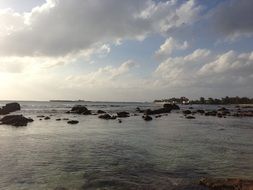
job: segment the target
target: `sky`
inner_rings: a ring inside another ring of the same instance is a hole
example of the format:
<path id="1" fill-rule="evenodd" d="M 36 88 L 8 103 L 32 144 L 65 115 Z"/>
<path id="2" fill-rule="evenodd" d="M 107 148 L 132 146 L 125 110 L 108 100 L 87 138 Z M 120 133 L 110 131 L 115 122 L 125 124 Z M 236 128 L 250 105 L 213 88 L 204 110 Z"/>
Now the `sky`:
<path id="1" fill-rule="evenodd" d="M 62 99 L 101 101 L 150 101 L 157 99 L 185 96 L 195 100 L 201 96 L 217 98 L 227 96 L 244 96 L 253 97 L 253 0 L 124 0 L 0 0 L 0 100 L 39 100 Z"/>

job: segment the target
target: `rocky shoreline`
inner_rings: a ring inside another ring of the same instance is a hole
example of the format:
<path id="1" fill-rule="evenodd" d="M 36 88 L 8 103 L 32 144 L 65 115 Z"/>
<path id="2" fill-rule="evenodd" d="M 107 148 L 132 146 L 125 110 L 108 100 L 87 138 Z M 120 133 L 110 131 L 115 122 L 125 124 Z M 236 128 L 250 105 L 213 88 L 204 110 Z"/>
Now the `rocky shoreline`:
<path id="1" fill-rule="evenodd" d="M 93 115 L 96 116 L 97 114 L 99 119 L 110 120 L 114 120 L 118 119 L 119 124 L 122 122 L 121 118 L 127 118 L 133 116 L 137 116 L 141 115 L 142 119 L 146 121 L 151 121 L 155 118 L 160 118 L 168 115 L 173 111 L 182 115 L 184 118 L 192 120 L 192 119 L 196 119 L 198 115 L 210 117 L 224 118 L 229 117 L 241 117 L 239 118 L 248 117 L 253 117 L 253 111 L 252 107 L 248 106 L 235 106 L 234 109 L 229 109 L 225 107 L 221 107 L 215 110 L 194 109 L 193 107 L 188 107 L 188 109 L 181 109 L 178 105 L 174 104 L 170 104 L 166 103 L 159 108 L 151 110 L 152 109 L 144 109 L 137 107 L 132 113 L 124 111 L 117 112 L 113 114 L 107 112 L 103 110 L 89 110 L 86 106 L 82 105 L 76 105 L 71 108 L 71 110 L 67 111 L 66 114 L 79 115 Z M 0 115 L 4 115 L 0 120 L 0 124 L 5 125 L 9 125 L 17 127 L 25 126 L 29 123 L 35 121 L 31 118 L 27 118 L 22 115 L 12 115 L 10 116 L 8 115 L 14 113 L 12 112 L 20 111 L 21 107 L 19 103 L 8 103 L 0 109 Z M 76 120 L 71 120 L 68 118 L 57 118 L 56 121 L 66 120 L 68 124 L 74 125 L 80 122 Z M 39 120 L 50 120 L 51 118 L 50 116 L 38 115 Z"/>

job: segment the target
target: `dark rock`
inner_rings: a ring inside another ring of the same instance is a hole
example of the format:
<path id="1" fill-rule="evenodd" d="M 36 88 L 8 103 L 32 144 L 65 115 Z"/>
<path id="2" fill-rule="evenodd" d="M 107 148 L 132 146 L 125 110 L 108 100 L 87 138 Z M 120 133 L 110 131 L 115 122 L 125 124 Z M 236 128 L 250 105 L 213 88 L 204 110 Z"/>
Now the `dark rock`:
<path id="1" fill-rule="evenodd" d="M 163 116 L 161 115 L 156 115 L 155 118 L 159 118 Z"/>
<path id="2" fill-rule="evenodd" d="M 112 116 L 108 114 L 104 114 L 102 115 L 101 115 L 97 118 L 108 120 L 113 120 L 117 118 L 116 116 Z"/>
<path id="3" fill-rule="evenodd" d="M 130 113 L 126 112 L 118 112 L 117 115 L 117 117 L 121 118 L 130 117 Z"/>
<path id="4" fill-rule="evenodd" d="M 197 119 L 193 116 L 187 116 L 184 118 L 189 119 Z"/>
<path id="5" fill-rule="evenodd" d="M 217 111 L 213 110 L 215 111 L 210 111 L 205 113 L 205 116 L 216 116 L 217 115 Z"/>
<path id="6" fill-rule="evenodd" d="M 188 115 L 193 113 L 189 110 L 185 110 L 184 109 L 183 114 Z"/>
<path id="7" fill-rule="evenodd" d="M 144 115 L 142 118 L 146 121 L 151 121 L 153 118 L 152 117 L 148 115 Z"/>
<path id="8" fill-rule="evenodd" d="M 102 110 L 98 110 L 97 113 L 98 114 L 105 114 L 106 112 Z"/>
<path id="9" fill-rule="evenodd" d="M 199 181 L 199 184 L 210 189 L 211 190 L 253 190 L 253 180 L 234 179 L 233 178 L 229 179 L 216 179 L 208 178 L 204 178 Z"/>
<path id="10" fill-rule="evenodd" d="M 196 112 L 201 114 L 205 114 L 205 111 L 203 110 L 199 110 L 201 109 L 197 110 Z"/>
<path id="11" fill-rule="evenodd" d="M 188 109 L 195 109 L 193 107 L 189 107 Z"/>
<path id="12" fill-rule="evenodd" d="M 28 123 L 33 122 L 33 119 L 24 117 L 23 115 L 10 115 L 3 117 L 0 121 L 3 123 L 1 124 L 16 126 L 14 127 L 27 126 Z"/>
<path id="13" fill-rule="evenodd" d="M 117 120 L 119 121 L 117 122 L 122 123 L 122 120 L 120 119 Z"/>
<path id="14" fill-rule="evenodd" d="M 66 123 L 74 125 L 72 124 L 78 124 L 80 122 L 76 120 L 71 120 Z"/>
<path id="15" fill-rule="evenodd" d="M 180 110 L 180 107 L 178 105 L 174 104 L 164 104 L 163 106 L 164 108 L 168 108 L 172 110 Z"/>
<path id="16" fill-rule="evenodd" d="M 47 116 L 48 117 L 43 118 L 46 120 L 50 120 L 51 118 Z"/>
<path id="17" fill-rule="evenodd" d="M 46 116 L 42 115 L 40 115 L 36 117 L 40 118 L 44 118 Z"/>
<path id="18" fill-rule="evenodd" d="M 57 187 L 53 190 L 68 190 L 66 188 L 62 187 Z"/>
<path id="19" fill-rule="evenodd" d="M 70 119 L 66 118 L 63 118 L 64 121 L 68 121 Z"/>
<path id="20" fill-rule="evenodd" d="M 89 115 L 91 114 L 91 111 L 86 108 L 85 106 L 81 105 L 77 105 L 75 106 L 71 109 L 70 113 L 76 114 Z"/>
<path id="21" fill-rule="evenodd" d="M 0 115 L 6 115 L 13 112 L 21 110 L 20 104 L 16 103 L 9 103 L 7 104 L 1 108 L 0 109 Z"/>
<path id="22" fill-rule="evenodd" d="M 171 109 L 169 108 L 162 108 L 155 110 L 151 110 L 149 109 L 144 111 L 145 114 L 148 115 L 153 115 L 166 113 L 170 113 L 171 111 Z"/>
<path id="23" fill-rule="evenodd" d="M 138 106 L 136 109 L 137 112 L 142 113 L 145 111 L 143 110 L 141 110 Z"/>
<path id="24" fill-rule="evenodd" d="M 217 117 L 222 118 L 223 116 L 220 112 L 219 114 L 218 112 Z"/>
<path id="25" fill-rule="evenodd" d="M 229 111 L 227 108 L 223 107 L 219 109 L 217 110 L 219 111 Z"/>
<path id="26" fill-rule="evenodd" d="M 61 121 L 61 119 L 59 118 L 57 119 L 55 120 L 57 121 Z"/>

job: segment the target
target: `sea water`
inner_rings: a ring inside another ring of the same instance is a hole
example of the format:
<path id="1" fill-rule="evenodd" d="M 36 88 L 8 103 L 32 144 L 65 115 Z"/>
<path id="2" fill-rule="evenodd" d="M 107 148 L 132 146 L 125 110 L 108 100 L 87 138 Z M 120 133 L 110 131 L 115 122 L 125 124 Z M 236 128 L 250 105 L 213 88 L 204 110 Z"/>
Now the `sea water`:
<path id="1" fill-rule="evenodd" d="M 127 118 L 123 118 L 121 124 L 116 120 L 100 120 L 97 115 L 81 115 L 65 114 L 76 104 L 83 104 L 95 112 L 100 109 L 113 114 L 119 111 L 128 111 L 134 115 L 136 107 L 154 109 L 161 106 L 153 103 L 124 103 L 102 102 L 20 102 L 22 110 L 14 114 L 22 114 L 27 117 L 31 117 L 35 120 L 26 127 L 17 128 L 0 124 L 0 189 L 7 190 L 35 190 L 54 189 L 59 186 L 70 190 L 89 189 L 190 189 L 189 184 L 193 184 L 203 177 L 220 177 L 227 178 L 231 177 L 253 179 L 253 118 L 239 118 L 233 117 L 221 118 L 196 115 L 196 120 L 186 120 L 179 111 L 174 111 L 166 116 L 155 118 L 149 122 L 144 121 L 141 114 Z M 55 121 L 59 118 L 67 118 L 80 121 L 78 125 L 68 125 L 66 120 Z M 51 116 L 50 120 L 39 120 L 38 115 Z M 201 106 L 206 109 L 212 109 L 218 106 Z M 7 102 L 0 102 L 1 106 Z"/>

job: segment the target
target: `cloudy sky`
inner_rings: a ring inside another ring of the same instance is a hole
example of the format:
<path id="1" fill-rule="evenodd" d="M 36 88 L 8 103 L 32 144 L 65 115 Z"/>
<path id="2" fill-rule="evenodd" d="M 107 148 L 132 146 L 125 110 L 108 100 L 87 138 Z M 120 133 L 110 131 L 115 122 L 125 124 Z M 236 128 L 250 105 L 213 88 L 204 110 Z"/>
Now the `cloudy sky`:
<path id="1" fill-rule="evenodd" d="M 191 98 L 198 98 L 202 96 L 212 97 L 233 96 L 253 96 L 253 0 L 106 0 L 0 0 L 0 99 L 33 100 L 66 99 L 74 99 L 120 101 L 148 101 L 162 98 L 184 96 Z"/>

